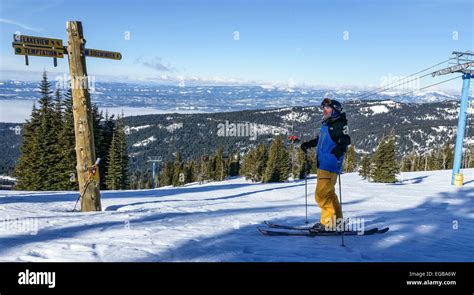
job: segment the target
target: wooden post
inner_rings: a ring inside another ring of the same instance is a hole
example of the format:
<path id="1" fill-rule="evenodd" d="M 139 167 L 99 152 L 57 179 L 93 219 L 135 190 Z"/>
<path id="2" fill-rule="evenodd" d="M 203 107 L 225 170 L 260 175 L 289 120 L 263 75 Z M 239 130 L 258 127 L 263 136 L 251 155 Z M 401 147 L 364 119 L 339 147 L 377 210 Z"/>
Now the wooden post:
<path id="1" fill-rule="evenodd" d="M 93 178 L 89 171 L 93 166 L 96 160 L 90 97 L 88 87 L 89 87 L 84 51 L 85 41 L 81 22 L 77 21 L 71 21 L 67 23 L 68 43 L 67 48 L 70 72 L 73 103 L 73 109 L 77 163 L 77 177 L 79 184 L 79 189 L 81 196 L 81 211 L 101 211 L 101 205 L 99 184 Z"/>

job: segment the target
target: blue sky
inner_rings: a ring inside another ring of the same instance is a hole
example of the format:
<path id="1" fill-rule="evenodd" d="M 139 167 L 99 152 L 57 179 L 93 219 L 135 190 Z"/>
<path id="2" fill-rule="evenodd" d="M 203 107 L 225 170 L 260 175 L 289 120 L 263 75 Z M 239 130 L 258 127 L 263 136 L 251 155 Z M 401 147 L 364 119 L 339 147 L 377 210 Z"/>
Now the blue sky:
<path id="1" fill-rule="evenodd" d="M 315 1 L 139 1 L 80 1 L 81 6 L 70 1 L 2 0 L 0 6 L 0 78 L 9 78 L 13 71 L 40 72 L 44 69 L 53 72 L 68 72 L 67 58 L 58 60 L 59 67 L 53 68 L 50 58 L 30 57 L 30 66 L 26 67 L 22 56 L 14 56 L 11 44 L 13 33 L 19 30 L 22 34 L 60 38 L 66 41 L 65 23 L 69 20 L 82 20 L 88 48 L 120 51 L 124 57 L 121 61 L 87 58 L 89 75 L 102 75 L 115 80 L 130 81 L 137 80 L 175 82 L 182 79 L 207 81 L 272 83 L 304 85 L 355 86 L 361 87 L 378 86 L 383 76 L 406 76 L 450 57 L 453 50 L 473 50 L 474 2 L 465 0 L 445 1 Z M 457 89 L 459 81 L 448 85 Z M 348 40 L 343 39 L 345 30 L 348 34 Z M 457 41 L 452 37 L 457 31 Z M 425 83 L 437 82 L 433 79 Z"/>

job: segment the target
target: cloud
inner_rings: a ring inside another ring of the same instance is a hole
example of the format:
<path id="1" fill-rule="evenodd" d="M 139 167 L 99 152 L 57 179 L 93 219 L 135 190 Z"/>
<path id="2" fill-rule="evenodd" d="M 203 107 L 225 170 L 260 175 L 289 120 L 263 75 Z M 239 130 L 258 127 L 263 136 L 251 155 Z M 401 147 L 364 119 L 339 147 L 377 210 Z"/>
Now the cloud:
<path id="1" fill-rule="evenodd" d="M 0 23 L 9 24 L 17 26 L 25 30 L 34 31 L 34 32 L 38 32 L 42 31 L 42 29 L 36 28 L 31 27 L 25 24 L 24 24 L 10 20 L 2 18 L 0 18 Z"/>
<path id="2" fill-rule="evenodd" d="M 162 62 L 162 58 L 158 57 L 152 57 L 148 59 L 145 59 L 141 57 L 140 57 L 136 59 L 136 63 L 137 63 L 141 65 L 155 70 L 161 72 L 174 72 L 175 70 L 170 64 L 166 65 Z"/>

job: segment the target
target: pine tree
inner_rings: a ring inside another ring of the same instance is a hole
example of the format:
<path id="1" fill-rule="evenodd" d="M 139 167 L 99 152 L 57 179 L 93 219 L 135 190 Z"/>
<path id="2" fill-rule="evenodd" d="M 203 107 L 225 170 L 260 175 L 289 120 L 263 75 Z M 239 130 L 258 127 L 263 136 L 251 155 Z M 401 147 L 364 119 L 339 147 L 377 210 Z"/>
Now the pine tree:
<path id="1" fill-rule="evenodd" d="M 59 137 L 58 142 L 61 148 L 60 155 L 61 160 L 59 164 L 58 171 L 60 182 L 60 190 L 79 190 L 78 186 L 76 166 L 75 136 L 73 111 L 72 92 L 70 88 L 69 88 L 64 95 L 64 99 L 62 101 L 62 126 Z"/>
<path id="2" fill-rule="evenodd" d="M 393 128 L 392 131 L 388 139 L 386 148 L 387 150 L 385 156 L 385 164 L 387 168 L 386 173 L 387 173 L 386 180 L 388 182 L 396 182 L 397 180 L 396 176 L 400 173 L 400 169 L 397 160 L 396 143 L 396 139 L 395 134 Z"/>
<path id="3" fill-rule="evenodd" d="M 263 181 L 263 176 L 265 172 L 268 159 L 268 151 L 266 145 L 262 143 L 255 147 L 250 149 L 245 155 L 243 159 L 240 174 L 251 180 L 254 182 L 258 182 Z"/>
<path id="4" fill-rule="evenodd" d="M 371 156 L 366 154 L 367 155 L 364 155 L 360 163 L 359 175 L 364 179 L 369 179 L 371 174 L 371 167 L 372 165 L 371 160 Z"/>
<path id="5" fill-rule="evenodd" d="M 442 164 L 443 170 L 446 169 L 452 169 L 453 165 L 454 157 L 454 153 L 450 143 L 445 143 L 444 147 L 443 145 Z"/>
<path id="6" fill-rule="evenodd" d="M 206 174 L 209 177 L 208 180 L 215 180 L 216 178 L 216 160 L 214 155 L 210 157 L 207 163 L 206 168 L 207 169 Z"/>
<path id="7" fill-rule="evenodd" d="M 415 150 L 412 150 L 407 154 L 402 157 L 400 165 L 400 171 L 405 172 L 412 172 L 416 170 L 418 161 L 419 161 L 418 158 L 419 157 Z"/>
<path id="8" fill-rule="evenodd" d="M 416 171 L 416 168 L 418 160 L 418 155 L 415 150 L 412 150 L 408 157 L 409 161 L 409 167 L 410 167 L 408 171 Z"/>
<path id="9" fill-rule="evenodd" d="M 283 141 L 281 137 L 282 136 L 278 136 L 273 138 L 271 146 L 269 150 L 267 163 L 263 180 L 265 182 L 282 182 L 287 181 L 289 176 L 290 170 L 290 158 Z"/>
<path id="10" fill-rule="evenodd" d="M 100 186 L 101 189 L 106 189 L 105 180 L 103 177 L 107 174 L 107 166 L 105 161 L 103 162 L 104 158 L 106 158 L 109 151 L 106 146 L 104 142 L 104 131 L 102 123 L 103 117 L 102 113 L 99 109 L 97 105 L 91 104 L 91 113 L 93 133 L 96 158 L 100 158 L 99 166 Z M 110 145 L 107 147 L 110 148 Z"/>
<path id="11" fill-rule="evenodd" d="M 357 166 L 356 157 L 355 147 L 354 145 L 350 145 L 346 153 L 344 163 L 344 171 L 350 173 L 350 172 L 354 172 Z"/>
<path id="12" fill-rule="evenodd" d="M 56 135 L 59 139 L 59 131 L 61 130 L 63 123 L 63 100 L 61 92 L 59 88 L 55 90 L 55 93 L 53 103 L 53 107 L 52 122 L 53 126 L 57 131 Z"/>
<path id="13" fill-rule="evenodd" d="M 378 144 L 377 148 L 373 157 L 373 168 L 374 168 L 371 172 L 370 178 L 376 182 L 383 182 L 379 180 L 383 178 L 384 170 L 383 172 L 384 166 L 383 167 L 384 161 L 384 155 L 386 148 L 385 149 L 386 144 L 386 140 L 385 137 L 382 137 Z"/>
<path id="14" fill-rule="evenodd" d="M 427 156 L 427 169 L 430 170 L 437 170 L 437 159 L 436 152 L 435 150 L 431 150 Z"/>
<path id="15" fill-rule="evenodd" d="M 226 175 L 226 170 L 227 170 L 225 166 L 224 151 L 223 147 L 219 147 L 216 152 L 213 158 L 214 162 L 215 162 L 214 175 L 214 180 L 217 181 L 222 181 L 225 179 Z"/>
<path id="16" fill-rule="evenodd" d="M 95 128 L 101 128 L 100 134 L 101 134 L 100 138 L 100 142 L 96 143 L 96 157 L 102 158 L 101 159 L 99 166 L 100 167 L 101 189 L 106 189 L 106 182 L 101 180 L 105 180 L 109 165 L 109 152 L 114 132 L 115 124 L 114 115 L 109 116 L 107 110 L 106 112 L 104 120 L 102 124 L 96 124 Z M 151 181 L 150 186 L 151 188 Z"/>
<path id="17" fill-rule="evenodd" d="M 470 147 L 469 145 L 463 153 L 462 158 L 461 168 L 464 169 L 470 168 L 469 163 L 470 165 L 471 159 Z"/>
<path id="18" fill-rule="evenodd" d="M 59 90 L 60 89 L 56 89 L 54 103 L 53 125 L 56 126 L 54 131 L 56 139 L 56 142 L 54 146 L 55 153 L 57 156 L 57 161 L 55 167 L 56 172 L 55 177 L 55 184 L 53 189 L 62 190 L 74 190 L 78 189 L 78 186 L 76 174 L 76 164 L 75 145 L 74 126 L 72 110 L 72 106 L 71 89 L 67 90 L 63 99 Z"/>
<path id="19" fill-rule="evenodd" d="M 268 158 L 268 153 L 267 146 L 262 143 L 257 146 L 255 157 L 255 164 L 254 177 L 258 182 L 263 181 L 264 175 L 266 170 Z"/>
<path id="20" fill-rule="evenodd" d="M 108 170 L 106 176 L 106 182 L 107 188 L 115 190 L 120 189 L 125 189 L 127 186 L 127 180 L 128 158 L 126 136 L 125 131 L 125 127 L 123 117 L 118 117 L 114 131 L 112 141 L 109 152 L 108 157 L 109 161 L 109 165 Z"/>
<path id="21" fill-rule="evenodd" d="M 231 156 L 229 167 L 229 176 L 237 176 L 239 175 L 240 165 L 240 155 L 241 154 L 237 153 L 232 157 Z"/>
<path id="22" fill-rule="evenodd" d="M 201 184 L 206 181 L 210 179 L 210 177 L 207 172 L 208 170 L 208 157 L 206 154 L 205 156 L 201 156 L 200 160 L 199 158 L 199 163 L 197 171 L 198 171 L 197 180 Z"/>
<path id="23" fill-rule="evenodd" d="M 63 120 L 62 100 L 60 90 L 56 90 L 54 98 L 52 97 L 51 84 L 48 80 L 47 73 L 43 72 L 42 79 L 39 86 L 40 91 L 39 108 L 34 107 L 32 113 L 31 120 L 25 124 L 24 141 L 21 151 L 21 156 L 15 173 L 19 179 L 17 188 L 21 189 L 40 190 L 50 190 L 69 189 L 63 184 L 71 178 L 63 172 L 63 154 L 64 150 L 62 134 L 62 130 L 64 125 Z"/>
<path id="24" fill-rule="evenodd" d="M 471 146 L 469 150 L 470 151 L 470 155 L 469 168 L 470 168 L 474 167 L 474 147 Z"/>
<path id="25" fill-rule="evenodd" d="M 96 157 L 101 159 L 99 166 L 100 177 L 101 181 L 100 186 L 101 189 L 107 189 L 106 181 L 105 180 L 109 167 L 109 151 L 111 147 L 113 137 L 116 123 L 114 119 L 114 115 L 109 116 L 107 110 L 104 118 L 102 111 L 100 111 L 97 105 L 93 104 L 92 107 L 92 113 L 91 111 L 94 133 L 94 140 L 96 153 Z M 125 140 L 126 142 L 125 125 L 124 127 Z M 124 115 L 122 113 L 121 117 L 123 122 Z"/>
<path id="26" fill-rule="evenodd" d="M 418 155 L 416 163 L 416 167 L 415 171 L 423 171 L 424 169 L 425 163 L 424 159 L 424 155 L 420 154 L 421 155 Z"/>
<path id="27" fill-rule="evenodd" d="M 443 164 L 443 152 L 441 148 L 439 146 L 434 153 L 435 161 L 435 165 L 436 169 L 434 170 L 442 170 L 444 169 Z"/>
<path id="28" fill-rule="evenodd" d="M 257 181 L 256 176 L 256 159 L 257 149 L 255 148 L 251 148 L 244 156 L 242 163 L 242 166 L 240 170 L 240 175 L 244 176 L 247 180 Z"/>
<path id="29" fill-rule="evenodd" d="M 19 184 L 18 188 L 40 190 L 73 190 L 78 188 L 76 165 L 75 134 L 73 111 L 73 105 L 71 89 L 67 90 L 63 98 L 59 89 L 56 89 L 54 99 L 52 95 L 51 86 L 45 71 L 40 86 L 40 94 L 39 107 L 33 109 L 31 120 L 26 123 L 22 154 L 15 173 L 19 179 Z M 104 138 L 104 130 L 107 126 L 101 126 L 102 115 L 98 110 L 97 106 L 92 105 L 92 117 L 94 128 L 94 138 L 99 157 L 107 157 L 110 151 L 111 134 L 108 145 Z M 101 162 L 100 171 L 102 180 L 104 179 L 108 168 L 107 162 Z M 126 155 L 126 139 L 122 139 L 116 148 L 122 149 L 121 153 Z M 126 156 L 126 161 L 122 159 L 123 166 L 129 160 Z M 121 171 L 126 175 L 126 167 Z M 114 132 L 112 127 L 111 135 Z"/>
<path id="30" fill-rule="evenodd" d="M 200 165 L 200 161 L 194 160 L 193 160 L 191 164 L 192 181 L 190 182 L 195 182 L 199 181 Z"/>
<path id="31" fill-rule="evenodd" d="M 172 185 L 173 181 L 173 176 L 174 172 L 173 171 L 174 162 L 172 161 L 167 161 L 164 166 L 162 176 L 161 174 L 160 186 L 167 186 Z"/>
<path id="32" fill-rule="evenodd" d="M 378 147 L 375 153 L 374 160 L 374 168 L 371 177 L 374 182 L 393 183 L 397 181 L 396 176 L 399 172 L 399 168 L 396 161 L 395 144 L 395 137 L 392 130 L 392 132 L 388 138 L 382 138 Z"/>
<path id="33" fill-rule="evenodd" d="M 293 168 L 293 174 L 295 179 L 304 179 L 306 175 L 305 169 L 308 169 L 309 164 L 309 160 L 307 160 L 307 157 L 303 150 L 298 148 L 296 152 L 296 159 Z"/>
<path id="34" fill-rule="evenodd" d="M 34 103 L 33 107 L 31 117 L 24 125 L 23 131 L 22 142 L 20 149 L 20 156 L 14 171 L 14 176 L 18 179 L 15 188 L 19 190 L 37 190 L 41 189 L 41 178 L 37 171 L 40 164 L 39 157 L 39 139 L 37 134 L 40 124 L 40 114 Z"/>
<path id="35" fill-rule="evenodd" d="M 183 185 L 185 180 L 183 172 L 183 165 L 181 156 L 180 152 L 177 152 L 175 158 L 173 169 L 173 173 L 172 184 L 174 186 L 178 186 Z"/>
<path id="36" fill-rule="evenodd" d="M 39 101 L 40 124 L 39 129 L 37 134 L 39 143 L 39 156 L 40 164 L 37 171 L 42 178 L 41 185 L 41 190 L 55 190 L 57 185 L 57 164 L 60 159 L 56 153 L 58 136 L 57 131 L 58 126 L 54 126 L 55 114 L 55 108 L 52 96 L 51 84 L 48 80 L 46 72 L 43 73 L 43 78 L 40 84 L 40 89 L 41 97 Z"/>
<path id="37" fill-rule="evenodd" d="M 195 175 L 195 162 L 196 161 L 192 160 L 187 162 L 186 163 L 184 167 L 185 183 L 191 183 L 196 181 Z"/>

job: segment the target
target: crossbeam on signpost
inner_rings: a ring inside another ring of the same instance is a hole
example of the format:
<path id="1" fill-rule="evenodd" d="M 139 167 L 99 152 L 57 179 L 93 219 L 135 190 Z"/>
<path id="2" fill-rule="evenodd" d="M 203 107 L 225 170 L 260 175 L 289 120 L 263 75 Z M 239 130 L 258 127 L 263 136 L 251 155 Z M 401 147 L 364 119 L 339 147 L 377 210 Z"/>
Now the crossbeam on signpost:
<path id="1" fill-rule="evenodd" d="M 19 35 L 15 34 L 12 46 L 16 55 L 25 55 L 25 64 L 29 65 L 28 56 L 49 57 L 53 58 L 55 68 L 57 65 L 57 58 L 64 58 L 64 54 L 68 54 L 67 47 L 63 47 L 63 41 L 60 39 L 49 38 L 33 36 Z M 96 49 L 82 48 L 82 55 L 90 57 L 111 59 L 116 60 L 121 60 L 122 56 L 120 52 L 108 51 L 100 50 Z"/>

